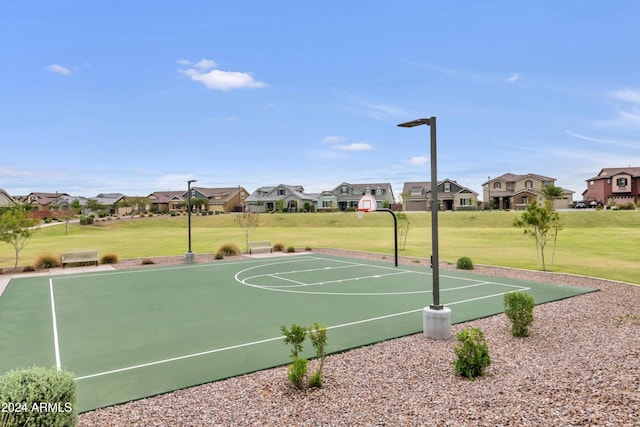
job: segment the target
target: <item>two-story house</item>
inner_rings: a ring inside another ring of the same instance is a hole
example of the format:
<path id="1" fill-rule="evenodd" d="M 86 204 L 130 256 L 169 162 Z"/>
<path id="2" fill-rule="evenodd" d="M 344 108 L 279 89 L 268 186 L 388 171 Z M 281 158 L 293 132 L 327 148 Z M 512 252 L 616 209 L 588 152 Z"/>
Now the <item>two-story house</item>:
<path id="1" fill-rule="evenodd" d="M 280 210 L 291 212 L 300 212 L 308 210 L 313 211 L 316 209 L 317 199 L 317 194 L 309 194 L 304 192 L 304 188 L 300 185 L 290 185 L 280 184 L 276 186 L 266 186 L 256 189 L 246 200 L 247 211 L 259 213 L 268 212 L 274 212 Z"/>
<path id="2" fill-rule="evenodd" d="M 478 203 L 478 194 L 472 190 L 459 184 L 455 180 L 446 179 L 439 182 L 436 189 L 439 210 L 476 210 Z M 432 199 L 432 193 L 431 182 L 405 182 L 403 186 L 402 198 L 404 211 L 426 211 L 431 209 L 430 202 Z"/>
<path id="3" fill-rule="evenodd" d="M 628 167 L 626 168 L 605 168 L 600 171 L 598 175 L 587 180 L 587 188 L 582 194 L 585 204 L 593 206 L 597 204 L 620 204 L 632 203 L 637 204 L 640 199 L 640 167 Z"/>
<path id="4" fill-rule="evenodd" d="M 352 184 L 344 182 L 331 190 L 327 190 L 320 193 L 317 198 L 318 210 L 334 210 L 344 211 L 353 209 L 357 209 L 358 201 L 363 194 L 369 194 L 375 197 L 377 208 L 390 207 L 394 202 L 394 198 L 392 188 L 390 183 L 378 183 Z"/>
<path id="5" fill-rule="evenodd" d="M 507 173 L 491 179 L 483 184 L 483 199 L 486 201 L 485 208 L 492 209 L 524 209 L 528 203 L 534 200 L 541 202 L 543 200 L 542 191 L 546 186 L 554 186 L 557 179 L 540 175 L 530 173 L 523 175 L 519 175 Z M 559 208 L 566 208 L 571 206 L 573 202 L 573 192 L 569 190 L 565 190 L 562 198 L 554 203 L 554 207 Z"/>

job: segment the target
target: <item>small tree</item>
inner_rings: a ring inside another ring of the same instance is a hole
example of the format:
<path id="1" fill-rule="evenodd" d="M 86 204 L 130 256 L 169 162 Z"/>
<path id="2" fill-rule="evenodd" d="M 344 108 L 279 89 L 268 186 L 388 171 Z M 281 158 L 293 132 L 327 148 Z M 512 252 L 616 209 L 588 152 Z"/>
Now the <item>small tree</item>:
<path id="1" fill-rule="evenodd" d="M 409 230 L 410 223 L 406 214 L 402 212 L 396 214 L 397 219 L 398 223 L 398 239 L 400 243 L 400 250 L 405 250 L 406 246 L 406 242 Z"/>
<path id="2" fill-rule="evenodd" d="M 14 268 L 18 266 L 19 254 L 22 249 L 28 244 L 35 231 L 34 227 L 38 224 L 39 221 L 29 216 L 23 206 L 14 206 L 3 209 L 0 213 L 0 241 L 8 243 L 14 247 L 15 255 L 15 264 Z"/>
<path id="3" fill-rule="evenodd" d="M 259 214 L 252 212 L 243 212 L 235 216 L 235 221 L 241 228 L 245 233 L 246 252 L 250 251 L 249 250 L 249 233 L 255 228 L 259 225 Z"/>
<path id="4" fill-rule="evenodd" d="M 535 238 L 538 269 L 541 265 L 543 271 L 546 271 L 545 257 L 544 250 L 551 234 L 553 237 L 555 246 L 558 231 L 561 229 L 559 214 L 553 209 L 550 201 L 546 201 L 544 205 L 539 205 L 535 200 L 528 204 L 526 210 L 521 217 L 515 219 L 513 225 L 517 227 L 524 228 L 524 233 Z"/>

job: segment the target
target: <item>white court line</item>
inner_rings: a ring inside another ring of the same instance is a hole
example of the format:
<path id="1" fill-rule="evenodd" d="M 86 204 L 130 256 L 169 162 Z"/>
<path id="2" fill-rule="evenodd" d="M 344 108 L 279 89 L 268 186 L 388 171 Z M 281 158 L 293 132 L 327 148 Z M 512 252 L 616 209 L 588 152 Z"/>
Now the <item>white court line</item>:
<path id="1" fill-rule="evenodd" d="M 53 281 L 51 277 L 49 280 L 50 297 L 51 303 L 51 308 L 53 325 L 54 343 L 54 347 L 56 362 L 56 367 L 59 372 L 61 369 L 61 365 L 59 345 L 57 325 L 57 322 L 53 289 Z"/>

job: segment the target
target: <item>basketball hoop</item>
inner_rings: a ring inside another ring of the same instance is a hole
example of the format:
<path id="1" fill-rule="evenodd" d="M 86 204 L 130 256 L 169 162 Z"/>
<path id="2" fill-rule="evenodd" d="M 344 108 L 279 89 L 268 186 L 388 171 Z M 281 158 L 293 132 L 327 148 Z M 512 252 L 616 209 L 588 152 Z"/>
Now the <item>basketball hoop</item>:
<path id="1" fill-rule="evenodd" d="M 375 197 L 370 194 L 363 194 L 359 200 L 356 211 L 358 218 L 362 220 L 364 213 L 376 211 L 377 203 Z"/>

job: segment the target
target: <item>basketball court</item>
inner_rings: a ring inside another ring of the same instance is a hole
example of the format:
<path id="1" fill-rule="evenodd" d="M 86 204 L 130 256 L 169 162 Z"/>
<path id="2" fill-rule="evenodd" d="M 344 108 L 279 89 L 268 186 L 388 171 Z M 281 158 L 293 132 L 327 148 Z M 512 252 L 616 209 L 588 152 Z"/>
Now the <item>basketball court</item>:
<path id="1" fill-rule="evenodd" d="M 422 309 L 431 303 L 431 269 L 415 266 L 396 266 L 384 263 L 306 253 L 298 255 L 187 265 L 16 278 L 12 279 L 0 300 L 0 373 L 13 369 L 33 366 L 58 367 L 72 372 L 77 380 L 79 411 L 86 411 L 289 363 L 289 351 L 280 333 L 280 326 L 321 324 L 328 327 L 328 352 L 336 352 L 422 331 Z M 440 280 L 441 302 L 452 310 L 452 322 L 457 323 L 501 313 L 503 309 L 503 295 L 508 292 L 525 292 L 533 296 L 536 304 L 567 298 L 594 290 L 484 276 L 462 271 L 443 271 Z M 312 357 L 311 346 L 306 345 L 305 356 Z"/>

